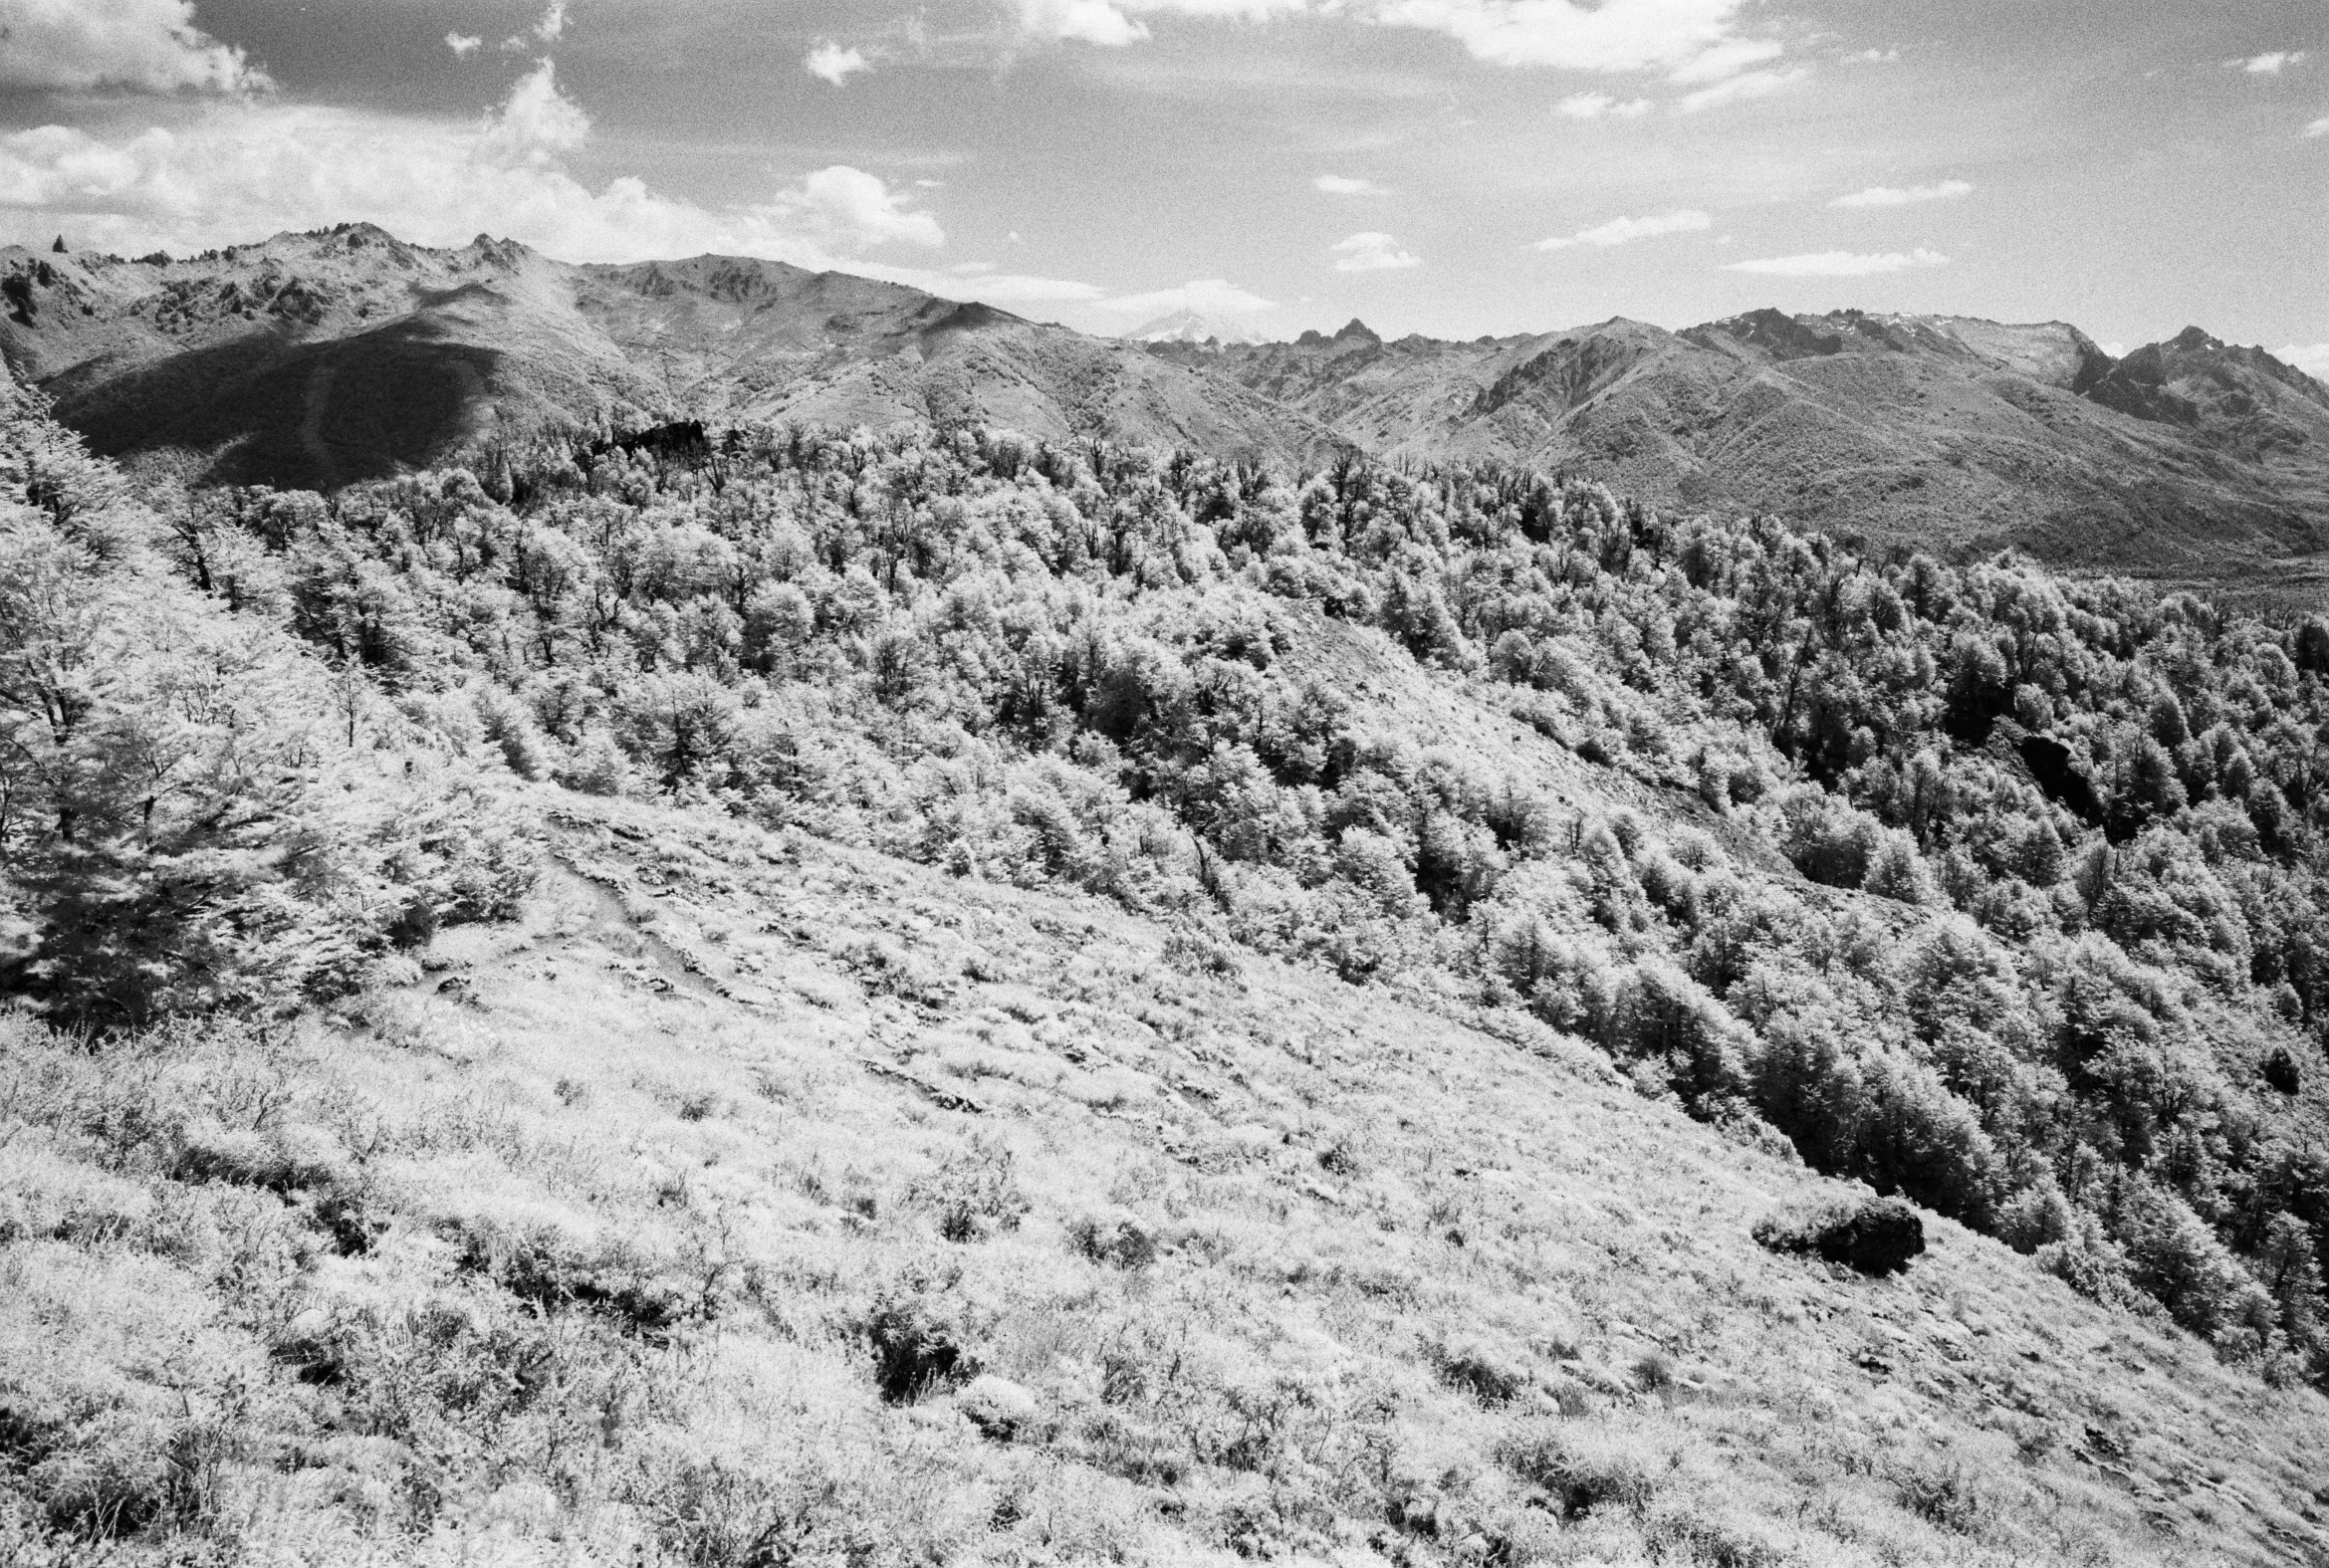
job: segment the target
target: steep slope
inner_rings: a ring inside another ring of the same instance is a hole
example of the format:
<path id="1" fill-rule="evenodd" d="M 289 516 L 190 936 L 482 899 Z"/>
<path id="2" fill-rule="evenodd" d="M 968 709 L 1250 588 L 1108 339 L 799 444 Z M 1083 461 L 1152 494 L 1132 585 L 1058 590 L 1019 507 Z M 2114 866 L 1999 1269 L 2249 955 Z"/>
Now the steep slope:
<path id="1" fill-rule="evenodd" d="M 2076 329 L 2059 323 L 2017 327 L 1958 317 L 1791 316 L 1764 311 L 1672 334 L 1622 319 L 1558 334 L 1459 343 L 1413 337 L 1386 343 L 1355 321 L 1333 336 L 1223 350 L 1204 361 L 1279 401 L 1313 414 L 1371 452 L 1415 458 L 1473 456 L 1583 470 L 1668 508 L 1776 511 L 1801 524 L 1878 541 L 1973 551 L 2016 544 L 2060 564 L 2291 594 L 2317 593 L 2317 556 L 2329 543 L 2329 389 L 2256 348 L 2230 348 L 2195 330 L 2115 361 Z M 1185 360 L 1187 348 L 1163 343 L 1151 351 Z"/>
<path id="2" fill-rule="evenodd" d="M 2329 1552 L 2312 1488 L 2325 1457 L 2320 1395 L 2260 1388 L 2188 1341 L 2102 1310 L 1996 1243 L 1931 1221 L 1929 1252 L 1890 1280 L 1772 1255 L 1749 1238 L 1759 1217 L 1834 1191 L 1786 1160 L 1730 1142 L 1626 1091 L 1592 1053 L 1539 1028 L 1501 1038 L 1429 991 L 1387 995 L 1271 962 L 1211 962 L 1168 929 L 1097 902 L 985 885 L 814 839 L 642 806 L 543 797 L 551 869 L 517 922 L 443 935 L 393 983 L 287 1037 L 217 1031 L 129 1048 L 130 1073 L 17 1022 L 0 1025 L 0 1059 L 34 1089 L 1 1111 L 11 1219 L 0 1377 L 32 1467 L 15 1496 L 71 1512 L 70 1476 L 112 1461 L 109 1497 L 149 1511 L 135 1546 L 370 1560 L 419 1535 L 447 1556 L 511 1562 L 1211 1562 L 1291 1555 L 1350 1563 L 2279 1564 Z M 191 1456 L 186 1502 L 137 1467 L 162 1452 Z M 0 1509 L 0 1539 L 29 1546 L 26 1513 Z"/>
<path id="3" fill-rule="evenodd" d="M 243 246 L 185 261 L 0 252 L 0 354 L 103 453 L 175 467 L 206 480 L 328 487 L 429 463 L 496 441 L 521 441 L 547 427 L 639 424 L 683 418 L 801 420 L 846 425 L 965 419 L 992 421 L 1048 439 L 1105 436 L 1293 462 L 1331 450 L 1333 439 L 1307 418 L 1271 408 L 1241 386 L 1158 362 L 1132 346 L 867 280 L 728 257 L 626 267 L 575 267 L 487 238 L 452 252 L 415 247 L 358 224 Z"/>

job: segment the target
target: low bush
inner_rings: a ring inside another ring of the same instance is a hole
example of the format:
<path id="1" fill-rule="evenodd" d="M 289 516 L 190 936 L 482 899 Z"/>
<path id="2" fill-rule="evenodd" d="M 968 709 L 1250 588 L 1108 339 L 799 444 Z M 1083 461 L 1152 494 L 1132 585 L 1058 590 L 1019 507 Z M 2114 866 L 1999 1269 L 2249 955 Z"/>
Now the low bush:
<path id="1" fill-rule="evenodd" d="M 1753 1226 L 1754 1240 L 1775 1252 L 1815 1256 L 1877 1277 L 1901 1271 L 1926 1248 L 1923 1224 L 1913 1207 L 1894 1197 L 1827 1202 L 1802 1211 L 1764 1217 Z"/>

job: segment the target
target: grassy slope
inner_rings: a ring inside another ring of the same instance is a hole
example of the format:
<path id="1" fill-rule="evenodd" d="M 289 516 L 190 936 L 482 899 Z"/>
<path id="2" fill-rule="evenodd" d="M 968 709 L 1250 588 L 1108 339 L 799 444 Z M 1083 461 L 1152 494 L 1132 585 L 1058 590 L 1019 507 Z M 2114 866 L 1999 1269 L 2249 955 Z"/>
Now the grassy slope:
<path id="1" fill-rule="evenodd" d="M 0 1142 L 16 1203 L 0 1300 L 0 1365 L 178 1383 L 186 1407 L 240 1399 L 216 1499 L 254 1557 L 615 1556 L 650 1536 L 705 1561 L 750 1561 L 754 1539 L 808 1560 L 1197 1560 L 1238 1549 L 1367 1560 L 2282 1563 L 2329 1551 L 2309 1494 L 2326 1436 L 2319 1394 L 2268 1391 L 2188 1340 L 2101 1310 L 1998 1244 L 1931 1221 L 1932 1250 L 1903 1278 L 1875 1283 L 1762 1253 L 1747 1235 L 1758 1214 L 1832 1186 L 1634 1096 L 1586 1049 L 1521 1024 L 1485 1033 L 1444 999 L 1361 989 L 1248 957 L 1228 974 L 1209 951 L 1101 902 L 1005 889 L 726 819 L 547 798 L 556 865 L 518 926 L 448 932 L 413 985 L 369 995 L 301 1045 L 154 1058 L 175 1107 L 351 1171 L 376 1233 L 366 1254 L 221 1269 L 238 1252 L 153 1246 L 156 1212 L 218 1216 L 248 1194 L 216 1179 L 94 1170 L 95 1142 L 21 1125 Z M 469 1405 L 419 1400 L 450 1315 L 567 1345 L 553 1388 L 495 1426 Z M 886 1404 L 864 1328 L 908 1300 L 1033 1401 L 958 1377 Z M 547 1322 L 511 1301 L 525 1256 L 586 1260 L 603 1300 L 542 1294 Z M 55 1096 L 7 1096 L 32 1121 Z"/>

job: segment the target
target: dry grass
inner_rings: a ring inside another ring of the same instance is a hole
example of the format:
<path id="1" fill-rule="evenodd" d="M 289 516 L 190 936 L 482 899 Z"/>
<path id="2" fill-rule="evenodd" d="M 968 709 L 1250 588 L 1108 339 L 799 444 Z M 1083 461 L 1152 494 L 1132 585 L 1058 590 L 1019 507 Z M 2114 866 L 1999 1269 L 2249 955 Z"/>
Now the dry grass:
<path id="1" fill-rule="evenodd" d="M 999 888 L 711 817 L 562 800 L 564 862 L 515 926 L 448 932 L 417 975 L 293 1037 L 191 1036 L 88 1056 L 22 1028 L 0 1050 L 0 1440 L 13 1463 L 17 1560 L 100 1560 L 120 1545 L 244 1561 L 1197 1562 L 1263 1555 L 1344 1563 L 2278 1564 L 2329 1554 L 2311 1491 L 2329 1432 L 2319 1394 L 2265 1389 L 2190 1341 L 2105 1312 L 1998 1244 L 1929 1217 L 1930 1251 L 1900 1277 L 1869 1281 L 1758 1248 L 1753 1221 L 1835 1187 L 1637 1097 L 1591 1052 L 1529 1024 L 1246 958 L 1232 974 L 1173 951 L 1167 931 L 1098 903 Z"/>

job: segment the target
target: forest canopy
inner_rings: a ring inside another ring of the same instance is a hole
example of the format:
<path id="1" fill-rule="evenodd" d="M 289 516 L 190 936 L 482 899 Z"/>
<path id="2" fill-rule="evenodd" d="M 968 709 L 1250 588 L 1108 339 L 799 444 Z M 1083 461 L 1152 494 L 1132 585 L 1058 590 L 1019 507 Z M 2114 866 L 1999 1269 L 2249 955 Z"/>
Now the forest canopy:
<path id="1" fill-rule="evenodd" d="M 993 431 L 674 430 L 539 446 L 333 494 L 217 489 L 141 502 L 27 403 L 10 420 L 0 567 L 0 858 L 19 917 L 5 935 L 8 988 L 60 1019 L 112 1027 L 186 1008 L 279 1008 L 354 987 L 442 921 L 494 917 L 524 891 L 527 855 L 496 780 L 683 800 L 995 879 L 1075 887 L 1167 919 L 1228 966 L 1243 949 L 1330 967 L 1353 984 L 1416 983 L 1589 1038 L 1649 1096 L 1995 1234 L 2089 1294 L 2173 1318 L 2274 1381 L 2329 1378 L 2318 1230 L 2329 1208 L 2320 1061 L 2329 1012 L 2322 775 L 2329 623 L 2270 623 L 2120 582 L 2065 578 L 2023 560 L 1875 559 L 1769 519 L 1670 518 L 1581 479 L 1472 463 L 1400 470 L 1354 457 L 1305 475 L 1105 444 L 1051 445 Z M 1431 715 L 1460 698 L 1512 719 L 1542 754 L 1458 742 Z"/>

